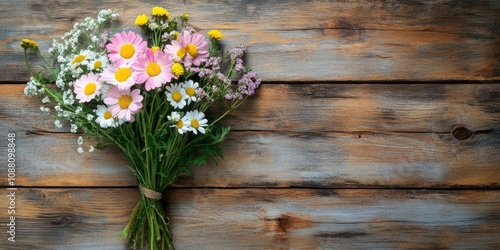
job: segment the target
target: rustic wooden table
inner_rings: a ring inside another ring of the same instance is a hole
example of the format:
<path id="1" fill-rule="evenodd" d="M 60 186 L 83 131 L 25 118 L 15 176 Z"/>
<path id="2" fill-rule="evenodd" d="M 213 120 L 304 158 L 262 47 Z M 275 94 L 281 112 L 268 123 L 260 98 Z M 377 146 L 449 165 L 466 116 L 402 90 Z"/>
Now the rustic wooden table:
<path id="1" fill-rule="evenodd" d="M 249 50 L 248 64 L 263 78 L 263 84 L 256 95 L 223 122 L 233 128 L 228 141 L 222 143 L 226 158 L 219 164 L 193 168 L 193 175 L 181 179 L 164 194 L 177 249 L 303 249 L 366 248 L 461 248 L 499 249 L 500 243 L 500 2 L 495 0 L 463 1 L 458 0 L 374 1 L 230 1 L 222 3 L 200 0 L 162 4 L 175 16 L 187 11 L 194 26 L 221 30 L 228 48 L 244 42 Z M 44 50 L 84 17 L 95 16 L 100 9 L 117 9 L 121 15 L 121 28 L 133 26 L 136 15 L 149 12 L 155 1 L 94 1 L 0 0 L 1 17 L 0 127 L 0 186 L 0 249 L 126 249 L 125 243 L 117 235 L 125 225 L 139 195 L 136 179 L 125 166 L 126 158 L 114 149 L 78 155 L 76 141 L 79 136 L 54 127 L 52 116 L 40 113 L 40 99 L 24 97 L 23 88 L 28 78 L 19 41 L 26 37 L 35 39 Z M 11 199 L 7 171 L 7 133 L 15 133 L 16 142 L 15 205 L 15 243 L 8 240 Z"/>

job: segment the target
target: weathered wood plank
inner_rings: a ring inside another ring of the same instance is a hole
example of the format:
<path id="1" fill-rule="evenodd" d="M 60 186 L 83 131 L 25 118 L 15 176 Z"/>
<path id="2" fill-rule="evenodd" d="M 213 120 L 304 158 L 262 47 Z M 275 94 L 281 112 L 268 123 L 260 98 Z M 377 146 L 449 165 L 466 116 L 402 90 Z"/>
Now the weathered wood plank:
<path id="1" fill-rule="evenodd" d="M 500 191 L 488 191 L 364 190 L 318 189 L 169 189 L 166 202 L 168 215 L 172 222 L 172 228 L 177 249 L 300 249 L 375 248 L 468 248 L 495 249 L 500 246 L 499 229 Z M 73 189 L 21 188 L 16 191 L 16 243 L 8 242 L 6 234 L 0 241 L 2 246 L 11 249 L 65 249 L 77 247 L 81 249 L 125 249 L 123 241 L 116 236 L 126 223 L 129 214 L 138 198 L 138 189 L 115 188 L 111 189 Z M 6 190 L 2 188 L 0 203 L 0 219 L 8 222 Z M 4 223 L 4 231 L 9 229 Z"/>
<path id="2" fill-rule="evenodd" d="M 165 6 L 174 16 L 189 11 L 193 25 L 208 30 L 216 27 L 224 32 L 226 47 L 232 47 L 240 43 L 248 44 L 250 53 L 249 64 L 266 81 L 339 81 L 404 80 L 483 80 L 500 79 L 500 65 L 498 58 L 500 51 L 499 21 L 500 3 L 494 0 L 468 1 L 430 1 L 426 0 L 412 1 L 371 1 L 361 0 L 316 2 L 312 1 L 244 1 L 221 3 L 205 0 L 169 3 Z M 0 81 L 23 81 L 28 79 L 19 42 L 26 37 L 36 39 L 45 51 L 51 45 L 52 39 L 60 37 L 71 28 L 74 22 L 80 22 L 87 16 L 95 16 L 98 10 L 106 8 L 117 9 L 122 15 L 122 22 L 118 28 L 132 28 L 136 15 L 149 12 L 153 5 L 142 1 L 109 1 L 83 0 L 76 4 L 70 1 L 21 0 L 14 4 L 7 0 L 0 0 L 0 9 L 7 10 L 2 12 L 0 22 L 0 46 L 1 64 Z"/>
<path id="3" fill-rule="evenodd" d="M 322 132 L 341 132 L 360 135 L 367 133 L 415 132 L 426 133 L 448 133 L 459 125 L 477 133 L 498 129 L 500 125 L 500 82 L 490 84 L 320 84 L 263 84 L 257 92 L 256 96 L 249 98 L 245 104 L 230 114 L 225 123 L 235 130 L 278 131 L 315 133 Z M 4 129 L 28 132 L 67 132 L 68 128 L 54 129 L 52 116 L 40 113 L 41 97 L 27 97 L 23 95 L 24 84 L 0 84 L 0 92 L 2 96 L 0 103 L 0 116 Z"/>
<path id="4" fill-rule="evenodd" d="M 193 167 L 193 175 L 179 180 L 176 185 L 192 187 L 375 187 L 398 187 L 437 188 L 476 187 L 489 188 L 498 187 L 500 182 L 500 169 L 497 164 L 500 160 L 500 133 L 490 134 L 479 134 L 465 141 L 454 140 L 450 135 L 410 133 L 376 134 L 367 134 L 360 137 L 341 133 L 326 133 L 319 135 L 274 133 L 270 132 L 242 132 L 234 131 L 222 145 L 225 159 L 220 161 L 218 166 L 211 163 L 202 167 Z M 26 134 L 18 133 L 16 137 L 17 153 L 16 184 L 23 186 L 130 186 L 138 185 L 135 178 L 124 165 L 128 163 L 124 156 L 116 150 L 98 151 L 91 153 L 77 154 L 77 135 L 67 134 Z M 0 185 L 7 186 L 7 178 L 0 178 Z M 7 176 L 7 168 L 1 168 L 0 175 Z M 6 153 L 6 143 L 0 147 Z M 89 143 L 83 147 L 88 150 Z"/>
<path id="5" fill-rule="evenodd" d="M 193 176 L 180 180 L 177 185 L 227 187 L 255 186 L 354 187 L 481 187 L 490 188 L 499 186 L 500 138 L 500 85 L 388 85 L 268 84 L 263 86 L 256 98 L 252 99 L 229 119 L 228 123 L 237 129 L 223 145 L 226 158 L 217 167 L 213 164 L 200 168 L 194 168 Z M 0 92 L 4 93 L 5 99 L 0 103 L 3 137 L 9 132 L 17 132 L 18 184 L 28 186 L 130 186 L 137 185 L 135 179 L 124 166 L 128 162 L 121 153 L 113 149 L 80 155 L 76 153 L 78 135 L 57 132 L 51 128 L 51 116 L 39 113 L 38 101 L 20 95 L 23 85 L 0 85 Z M 458 140 L 452 136 L 453 127 L 460 124 L 474 132 L 466 140 Z M 6 185 L 7 179 L 0 179 L 0 184 Z M 311 97 L 302 98 L 301 92 Z"/>

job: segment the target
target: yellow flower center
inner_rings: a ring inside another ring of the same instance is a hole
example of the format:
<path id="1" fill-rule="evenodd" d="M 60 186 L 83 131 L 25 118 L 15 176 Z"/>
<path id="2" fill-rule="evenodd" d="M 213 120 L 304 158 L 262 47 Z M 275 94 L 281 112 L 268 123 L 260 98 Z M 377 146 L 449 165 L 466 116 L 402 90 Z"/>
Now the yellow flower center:
<path id="1" fill-rule="evenodd" d="M 131 76 L 132 72 L 130 69 L 131 68 L 119 68 L 115 73 L 115 79 L 120 82 L 124 82 L 125 81 Z"/>
<path id="2" fill-rule="evenodd" d="M 152 46 L 154 47 L 151 47 L 151 50 L 154 52 L 152 53 L 156 53 L 159 49 L 160 51 L 160 47 L 156 46 Z"/>
<path id="3" fill-rule="evenodd" d="M 194 58 L 195 57 L 197 56 L 198 52 L 198 51 L 197 47 L 193 44 L 189 44 L 186 46 L 186 50 L 189 55 Z"/>
<path id="4" fill-rule="evenodd" d="M 172 99 L 176 102 L 177 102 L 181 101 L 182 97 L 182 95 L 179 91 L 175 91 L 172 95 Z"/>
<path id="5" fill-rule="evenodd" d="M 180 48 L 177 52 L 177 54 L 176 52 L 178 58 L 181 59 L 183 59 L 186 53 L 187 52 L 185 48 Z"/>
<path id="6" fill-rule="evenodd" d="M 75 64 L 81 62 L 86 59 L 86 55 L 79 55 L 77 56 L 73 59 L 72 64 Z"/>
<path id="7" fill-rule="evenodd" d="M 199 128 L 199 124 L 198 120 L 194 119 L 192 119 L 191 122 L 191 126 L 196 129 L 198 129 Z"/>
<path id="8" fill-rule="evenodd" d="M 185 125 L 184 124 L 182 120 L 180 120 L 176 122 L 176 126 L 179 128 L 181 128 Z"/>
<path id="9" fill-rule="evenodd" d="M 177 76 L 183 75 L 184 74 L 184 70 L 183 66 L 179 63 L 174 63 L 171 68 L 172 72 L 173 73 Z"/>
<path id="10" fill-rule="evenodd" d="M 95 93 L 96 88 L 96 84 L 93 82 L 88 83 L 85 87 L 84 90 L 85 95 L 91 95 Z"/>
<path id="11" fill-rule="evenodd" d="M 126 59 L 130 59 L 135 53 L 135 49 L 133 45 L 131 44 L 125 44 L 121 46 L 120 51 L 120 56 Z"/>
<path id="12" fill-rule="evenodd" d="M 161 73 L 161 69 L 157 62 L 152 62 L 147 66 L 146 70 L 147 74 L 151 77 L 153 77 L 159 75 Z"/>
<path id="13" fill-rule="evenodd" d="M 111 118 L 112 116 L 112 115 L 110 111 L 106 111 L 103 116 L 106 120 Z"/>
<path id="14" fill-rule="evenodd" d="M 94 62 L 94 69 L 97 69 L 102 67 L 102 62 L 98 60 Z"/>
<path id="15" fill-rule="evenodd" d="M 195 94 L 195 89 L 192 87 L 190 87 L 186 89 L 186 94 L 190 96 L 194 96 Z"/>
<path id="16" fill-rule="evenodd" d="M 121 109 L 128 109 L 129 106 L 133 100 L 131 96 L 127 95 L 123 95 L 119 97 L 118 102 L 119 105 Z"/>

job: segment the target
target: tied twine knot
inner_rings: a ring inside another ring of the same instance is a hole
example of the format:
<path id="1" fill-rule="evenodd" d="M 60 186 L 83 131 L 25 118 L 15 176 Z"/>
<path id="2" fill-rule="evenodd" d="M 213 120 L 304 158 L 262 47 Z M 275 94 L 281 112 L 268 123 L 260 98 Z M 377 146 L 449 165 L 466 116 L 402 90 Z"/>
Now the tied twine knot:
<path id="1" fill-rule="evenodd" d="M 141 193 L 148 198 L 156 200 L 161 200 L 162 198 L 162 193 L 158 192 L 155 191 L 147 188 L 140 184 L 139 187 Z"/>

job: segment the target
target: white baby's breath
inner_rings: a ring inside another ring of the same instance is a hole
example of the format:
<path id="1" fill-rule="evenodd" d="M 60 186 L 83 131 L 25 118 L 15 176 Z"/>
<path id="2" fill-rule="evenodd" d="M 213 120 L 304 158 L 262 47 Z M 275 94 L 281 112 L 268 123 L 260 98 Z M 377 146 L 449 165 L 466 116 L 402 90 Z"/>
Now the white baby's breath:
<path id="1" fill-rule="evenodd" d="M 78 129 L 78 126 L 75 124 L 71 124 L 70 132 L 72 133 L 76 133 Z"/>

